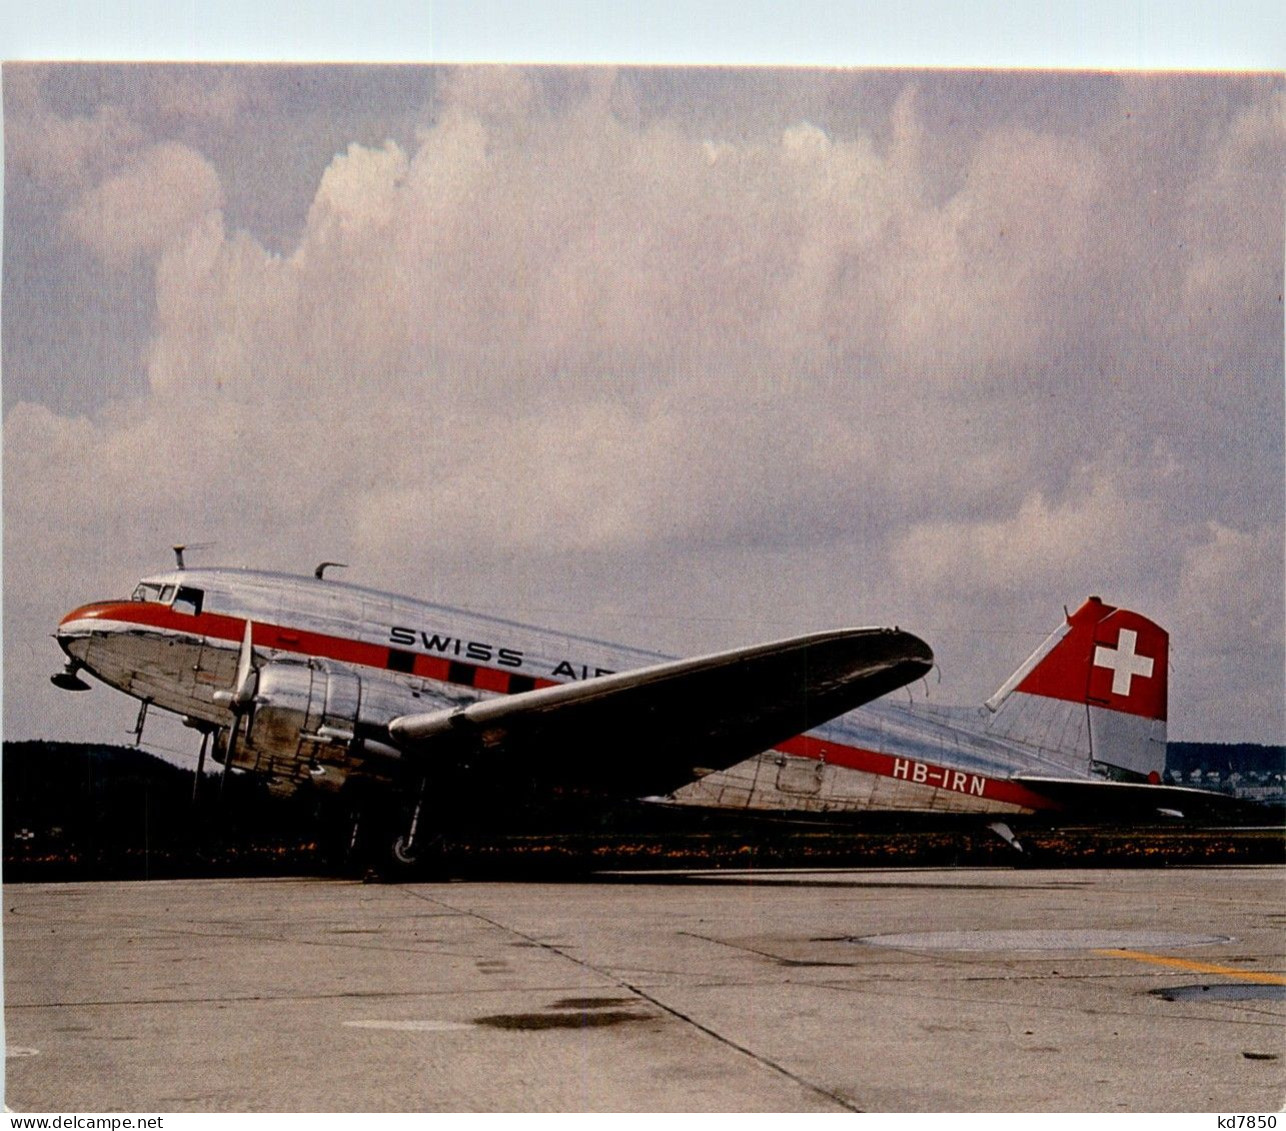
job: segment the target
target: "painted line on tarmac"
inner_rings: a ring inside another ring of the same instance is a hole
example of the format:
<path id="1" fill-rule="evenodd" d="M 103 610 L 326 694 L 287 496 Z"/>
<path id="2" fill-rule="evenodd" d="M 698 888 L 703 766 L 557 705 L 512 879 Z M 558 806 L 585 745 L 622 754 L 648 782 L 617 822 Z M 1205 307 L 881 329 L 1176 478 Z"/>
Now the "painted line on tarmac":
<path id="1" fill-rule="evenodd" d="M 1200 973 L 1223 975 L 1267 985 L 1286 985 L 1286 975 L 1257 972 L 1221 965 L 1124 949 L 1102 949 L 1094 952 L 1102 956 L 1123 958 Z"/>

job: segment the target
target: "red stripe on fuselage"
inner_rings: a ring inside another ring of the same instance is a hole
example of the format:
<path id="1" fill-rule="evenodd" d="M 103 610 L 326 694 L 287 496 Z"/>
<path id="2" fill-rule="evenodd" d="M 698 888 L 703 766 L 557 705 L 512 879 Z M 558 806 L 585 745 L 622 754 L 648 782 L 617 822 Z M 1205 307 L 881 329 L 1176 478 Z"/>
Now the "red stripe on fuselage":
<path id="1" fill-rule="evenodd" d="M 217 640 L 239 646 L 244 636 L 245 619 L 214 613 L 189 614 L 178 612 L 168 606 L 145 602 L 107 602 L 83 606 L 64 617 L 62 623 L 91 619 L 116 621 Z M 298 654 L 308 657 L 334 659 L 345 663 L 389 671 L 390 645 L 359 641 L 313 631 L 254 621 L 251 640 L 256 647 Z M 472 670 L 473 680 L 469 685 L 480 689 L 508 692 L 510 677 L 519 673 L 418 653 L 408 653 L 414 657 L 411 671 L 398 673 L 443 682 L 457 682 L 448 679 L 453 663 L 460 669 Z M 555 686 L 557 681 L 534 677 L 535 688 Z"/>
<path id="2" fill-rule="evenodd" d="M 940 766 L 910 757 L 873 751 L 844 745 L 807 735 L 798 735 L 777 745 L 776 750 L 798 757 L 808 758 L 863 772 L 916 784 L 1015 805 L 1034 810 L 1046 810 L 1058 807 L 1049 799 L 1014 782 L 987 777 L 970 771 Z"/>
<path id="3" fill-rule="evenodd" d="M 774 747 L 782 753 L 827 762 L 854 770 L 981 797 L 1036 810 L 1057 808 L 1049 799 L 1013 782 L 939 766 L 910 758 L 848 746 L 806 735 L 798 735 Z M 239 647 L 244 635 L 245 619 L 215 613 L 185 614 L 161 604 L 131 601 L 97 603 L 77 608 L 60 623 L 97 619 L 128 623 L 222 641 Z M 252 636 L 254 646 L 389 671 L 390 646 L 255 621 Z M 445 683 L 458 683 L 449 676 L 471 668 L 473 688 L 508 693 L 511 678 L 523 674 L 416 653 L 411 672 L 395 672 Z M 535 688 L 554 686 L 559 682 L 530 676 Z"/>

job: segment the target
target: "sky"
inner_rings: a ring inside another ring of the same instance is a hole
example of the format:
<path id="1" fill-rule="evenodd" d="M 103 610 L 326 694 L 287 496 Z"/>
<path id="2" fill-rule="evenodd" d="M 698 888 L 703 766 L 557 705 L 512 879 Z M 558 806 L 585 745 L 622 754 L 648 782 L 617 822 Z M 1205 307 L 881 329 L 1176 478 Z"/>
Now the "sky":
<path id="1" fill-rule="evenodd" d="M 321 559 L 346 561 L 350 581 L 683 655 L 845 624 L 897 624 L 923 635 L 939 657 L 931 694 L 945 702 L 981 702 L 1091 592 L 1149 615 L 1171 631 L 1171 739 L 1283 742 L 1283 86 L 1280 74 L 1155 73 L 719 67 L 18 64 L 4 66 L 3 406 L 5 736 L 118 740 L 134 718 L 129 700 L 102 689 L 71 697 L 47 683 L 61 658 L 50 636 L 61 614 L 87 600 L 127 594 L 138 576 L 169 567 L 173 542 L 209 543 L 188 561 L 308 572 Z"/>

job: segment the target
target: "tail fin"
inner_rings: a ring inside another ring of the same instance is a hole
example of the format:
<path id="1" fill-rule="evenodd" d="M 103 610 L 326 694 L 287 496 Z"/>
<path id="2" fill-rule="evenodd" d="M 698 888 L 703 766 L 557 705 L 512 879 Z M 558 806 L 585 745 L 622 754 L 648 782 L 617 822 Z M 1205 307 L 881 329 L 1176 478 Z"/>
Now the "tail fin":
<path id="1" fill-rule="evenodd" d="M 1158 780 L 1165 769 L 1168 680 L 1168 634 L 1160 626 L 1136 613 L 1106 604 L 1092 596 L 1055 631 L 985 705 L 991 714 L 987 732 L 1037 749 L 1048 759 L 1082 774 L 1096 767 L 1120 778 Z"/>

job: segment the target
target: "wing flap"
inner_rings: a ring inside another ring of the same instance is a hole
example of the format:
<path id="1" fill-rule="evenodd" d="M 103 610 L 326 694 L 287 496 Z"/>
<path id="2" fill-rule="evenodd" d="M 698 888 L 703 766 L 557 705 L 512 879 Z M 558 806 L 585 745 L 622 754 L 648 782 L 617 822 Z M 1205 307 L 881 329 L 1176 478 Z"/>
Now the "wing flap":
<path id="1" fill-rule="evenodd" d="M 932 651 L 919 638 L 896 629 L 848 629 L 810 635 L 482 701 L 453 710 L 403 716 L 389 724 L 390 735 L 404 749 L 452 757 L 464 748 L 525 782 L 566 788 L 587 787 L 631 796 L 668 792 L 692 779 L 694 767 L 724 768 L 916 679 L 932 667 Z"/>

